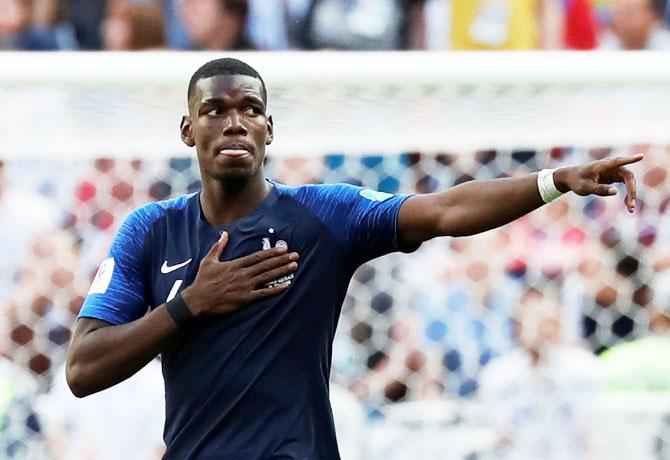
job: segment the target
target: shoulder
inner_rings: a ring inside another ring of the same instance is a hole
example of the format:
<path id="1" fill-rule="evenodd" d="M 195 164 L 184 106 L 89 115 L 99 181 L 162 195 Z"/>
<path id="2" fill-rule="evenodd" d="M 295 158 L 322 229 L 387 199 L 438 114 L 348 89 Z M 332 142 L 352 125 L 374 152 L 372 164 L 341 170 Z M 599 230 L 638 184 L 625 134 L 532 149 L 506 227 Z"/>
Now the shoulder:
<path id="1" fill-rule="evenodd" d="M 119 251 L 126 254 L 133 252 L 138 253 L 144 248 L 146 240 L 155 224 L 165 217 L 172 211 L 179 211 L 185 209 L 187 203 L 195 194 L 185 195 L 173 199 L 149 203 L 135 209 L 129 214 L 121 225 L 117 232 L 115 240 L 112 246 L 112 253 Z"/>
<path id="2" fill-rule="evenodd" d="M 363 188 L 343 183 L 331 184 L 309 184 L 297 186 L 289 186 L 282 184 L 272 182 L 280 195 L 289 196 L 298 199 L 302 199 L 306 198 L 330 196 L 334 197 L 359 193 L 358 192 Z"/>
<path id="3" fill-rule="evenodd" d="M 317 204 L 321 206 L 325 204 L 334 205 L 355 206 L 359 203 L 378 203 L 383 202 L 397 195 L 378 191 L 372 189 L 345 183 L 325 184 L 312 184 L 297 186 L 288 186 L 281 184 L 275 183 L 278 193 L 281 195 L 289 196 L 304 204 Z"/>
<path id="4" fill-rule="evenodd" d="M 171 211 L 179 211 L 184 210 L 189 200 L 197 194 L 193 193 L 166 200 L 155 202 L 151 202 L 133 210 L 128 216 L 121 229 L 125 229 L 142 230 L 146 231 L 157 221 L 166 215 Z"/>

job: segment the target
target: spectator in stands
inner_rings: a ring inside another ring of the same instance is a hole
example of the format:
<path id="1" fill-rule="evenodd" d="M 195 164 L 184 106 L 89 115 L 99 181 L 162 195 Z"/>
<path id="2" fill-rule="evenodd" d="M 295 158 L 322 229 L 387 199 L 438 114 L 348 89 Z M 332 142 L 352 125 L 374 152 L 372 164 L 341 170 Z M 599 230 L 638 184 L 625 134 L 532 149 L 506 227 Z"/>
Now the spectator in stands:
<path id="1" fill-rule="evenodd" d="M 657 51 L 670 50 L 670 34 L 664 22 L 665 0 L 617 0 L 613 6 L 611 29 L 611 34 L 605 37 L 601 46 L 602 49 L 643 50 L 652 50 Z"/>
<path id="2" fill-rule="evenodd" d="M 63 0 L 0 0 L 0 49 L 34 50 L 45 51 L 63 49 L 71 49 L 75 47 L 75 41 L 72 29 L 65 19 L 67 15 L 65 9 L 65 4 Z"/>
<path id="3" fill-rule="evenodd" d="M 424 18 L 423 11 L 425 0 L 356 0 L 345 2 L 338 0 L 312 0 L 306 15 L 302 36 L 299 40 L 302 47 L 310 49 L 371 50 L 417 49 L 424 49 Z"/>
<path id="4" fill-rule="evenodd" d="M 102 49 L 102 24 L 104 20 L 107 6 L 107 0 L 67 0 L 67 15 L 73 29 L 78 49 L 85 50 L 98 50 Z"/>
<path id="5" fill-rule="evenodd" d="M 545 49 L 591 49 L 595 47 L 597 26 L 592 5 L 588 0 L 447 0 L 451 18 L 450 35 L 451 48 L 458 50 L 522 50 Z"/>
<path id="6" fill-rule="evenodd" d="M 598 24 L 592 0 L 569 0 L 565 8 L 563 26 L 563 45 L 565 49 L 584 50 L 590 50 L 596 48 L 597 42 Z M 560 0 L 551 0 L 554 4 L 559 3 L 566 3 Z"/>
<path id="7" fill-rule="evenodd" d="M 540 33 L 539 26 L 540 10 L 539 5 L 546 1 L 538 2 L 534 0 L 505 0 L 501 1 L 481 0 L 450 0 L 451 6 L 451 47 L 456 50 L 527 50 L 540 48 Z"/>
<path id="8" fill-rule="evenodd" d="M 165 29 L 161 10 L 155 5 L 150 3 L 144 4 L 130 4 L 115 2 L 111 4 L 103 26 L 103 35 L 104 49 L 113 51 L 132 50 L 148 50 L 166 48 Z"/>
<path id="9" fill-rule="evenodd" d="M 542 290 L 530 287 L 524 294 L 516 312 L 516 320 L 518 347 L 494 360 L 482 372 L 479 394 L 492 425 L 498 433 L 500 440 L 496 458 L 506 458 L 581 459 L 588 458 L 592 451 L 594 420 L 597 414 L 594 404 L 598 381 L 597 360 L 594 355 L 565 341 L 562 336 L 561 313 L 557 288 L 549 283 L 542 285 Z"/>
<path id="10" fill-rule="evenodd" d="M 251 49 L 252 45 L 246 37 L 245 27 L 248 11 L 248 5 L 247 0 L 183 0 L 180 4 L 180 15 L 194 48 L 200 50 L 238 50 Z"/>
<path id="11" fill-rule="evenodd" d="M 28 21 L 28 12 L 24 2 L 20 0 L 0 0 L 0 49 L 14 49 L 16 46 L 16 38 L 26 25 Z"/>
<path id="12" fill-rule="evenodd" d="M 281 1 L 249 0 L 249 16 L 247 26 L 249 37 L 256 48 L 266 50 L 283 50 L 301 47 L 302 33 L 307 15 L 314 0 L 287 0 Z"/>

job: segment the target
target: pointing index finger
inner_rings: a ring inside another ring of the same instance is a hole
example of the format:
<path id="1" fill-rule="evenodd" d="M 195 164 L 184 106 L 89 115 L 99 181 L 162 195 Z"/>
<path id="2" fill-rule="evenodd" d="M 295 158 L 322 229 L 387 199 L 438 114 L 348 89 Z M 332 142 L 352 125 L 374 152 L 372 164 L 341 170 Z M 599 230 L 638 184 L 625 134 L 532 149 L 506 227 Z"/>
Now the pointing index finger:
<path id="1" fill-rule="evenodd" d="M 605 165 L 607 169 L 613 169 L 618 168 L 623 166 L 641 161 L 645 156 L 642 154 L 637 154 L 635 155 L 622 157 L 618 157 L 610 160 L 606 160 Z"/>

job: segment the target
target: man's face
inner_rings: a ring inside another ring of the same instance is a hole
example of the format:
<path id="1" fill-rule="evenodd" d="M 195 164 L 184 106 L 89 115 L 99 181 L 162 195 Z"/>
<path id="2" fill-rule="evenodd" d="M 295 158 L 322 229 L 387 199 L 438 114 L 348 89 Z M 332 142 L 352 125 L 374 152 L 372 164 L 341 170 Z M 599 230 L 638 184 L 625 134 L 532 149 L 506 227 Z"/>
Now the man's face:
<path id="1" fill-rule="evenodd" d="M 618 0 L 615 4 L 613 9 L 612 24 L 612 29 L 621 41 L 623 45 L 626 49 L 643 49 L 646 45 L 650 32 L 656 25 L 658 20 L 650 4 L 650 0 Z"/>
<path id="2" fill-rule="evenodd" d="M 189 146 L 196 146 L 197 153 L 203 180 L 208 176 L 221 181 L 246 181 L 257 175 L 262 175 L 262 168 L 265 152 L 265 146 L 271 144 L 273 132 L 272 118 L 266 114 L 266 106 L 262 96 L 262 82 L 254 77 L 243 75 L 219 75 L 198 80 L 194 92 L 189 101 L 189 115 L 182 119 L 182 140 Z"/>
<path id="3" fill-rule="evenodd" d="M 0 0 L 0 38 L 7 35 L 19 33 L 27 24 L 29 17 L 28 11 L 23 1 L 11 0 Z"/>
<path id="4" fill-rule="evenodd" d="M 223 3 L 219 0 L 181 0 L 180 5 L 180 16 L 186 27 L 188 34 L 198 48 L 203 49 L 232 49 L 242 32 L 245 20 L 244 14 L 234 7 L 240 2 L 230 2 L 231 6 L 227 6 L 228 2 Z"/>

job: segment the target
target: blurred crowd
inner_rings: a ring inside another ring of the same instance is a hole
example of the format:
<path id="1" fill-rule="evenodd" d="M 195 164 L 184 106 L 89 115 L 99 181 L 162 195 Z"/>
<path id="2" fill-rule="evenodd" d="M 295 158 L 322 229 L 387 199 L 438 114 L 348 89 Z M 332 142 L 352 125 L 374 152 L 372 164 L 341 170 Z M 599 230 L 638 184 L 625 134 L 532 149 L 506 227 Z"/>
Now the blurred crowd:
<path id="1" fill-rule="evenodd" d="M 468 439 L 478 439 L 476 446 L 508 455 L 494 458 L 587 458 L 594 440 L 596 392 L 608 374 L 598 372 L 599 355 L 608 355 L 616 388 L 670 392 L 670 372 L 661 357 L 670 347 L 666 341 L 635 349 L 649 359 L 616 359 L 616 348 L 654 337 L 670 341 L 670 225 L 670 180 L 665 166 L 670 158 L 670 146 L 635 146 L 615 149 L 557 148 L 539 151 L 484 151 L 460 154 L 444 153 L 267 159 L 268 175 L 284 183 L 347 182 L 389 192 L 432 193 L 472 179 L 488 179 L 634 152 L 646 152 L 646 159 L 637 166 L 639 197 L 636 215 L 627 214 L 621 198 L 565 197 L 499 230 L 469 238 L 439 239 L 427 243 L 412 256 L 393 254 L 361 267 L 352 281 L 338 328 L 333 355 L 333 394 L 336 419 L 342 410 L 346 421 L 338 430 L 343 451 L 357 451 L 364 436 L 369 456 L 348 455 L 343 458 L 407 458 L 417 444 L 410 443 L 408 452 L 392 442 L 411 439 L 412 432 L 400 427 L 436 423 L 441 437 L 421 446 L 454 451 Z M 62 363 L 75 318 L 95 271 L 117 229 L 130 210 L 142 204 L 200 189 L 197 163 L 192 157 L 150 160 L 99 159 L 93 162 L 19 161 L 0 162 L 0 220 L 15 223 L 2 228 L 4 240 L 15 242 L 3 260 L 0 288 L 0 416 L 0 455 L 4 458 L 102 458 L 111 443 L 144 447 L 144 456 L 122 458 L 157 458 L 160 454 L 160 431 L 147 430 L 162 425 L 160 366 L 153 364 L 120 389 L 100 393 L 95 399 L 74 400 L 64 383 Z M 458 434 L 465 416 L 453 409 L 466 402 L 483 404 L 485 416 L 475 415 L 467 438 Z M 386 423 L 384 430 L 362 434 L 366 420 Z M 455 441 L 444 434 L 445 426 L 452 430 Z M 111 438 L 112 426 L 124 427 Z M 453 458 L 426 453 L 425 458 Z"/>
<path id="2" fill-rule="evenodd" d="M 597 49 L 670 50 L 670 32 L 666 29 L 670 11 L 665 0 L 282 0 L 0 0 L 0 49 L 11 50 L 309 50 L 322 49 L 351 50 L 522 50 L 554 49 L 585 50 Z"/>

